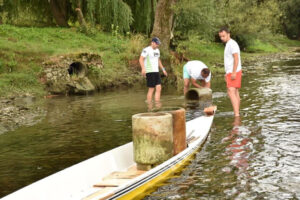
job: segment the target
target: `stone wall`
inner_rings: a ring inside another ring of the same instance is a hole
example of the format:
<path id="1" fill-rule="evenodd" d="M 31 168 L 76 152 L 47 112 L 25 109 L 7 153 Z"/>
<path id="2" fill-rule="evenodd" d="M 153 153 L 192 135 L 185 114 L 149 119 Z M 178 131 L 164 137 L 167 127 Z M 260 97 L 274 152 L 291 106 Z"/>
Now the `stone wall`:
<path id="1" fill-rule="evenodd" d="M 72 54 L 55 57 L 53 57 L 43 63 L 43 71 L 41 79 L 46 85 L 46 89 L 49 93 L 54 94 L 84 94 L 92 92 L 96 89 L 87 76 L 88 70 L 91 66 L 101 69 L 103 68 L 102 60 L 100 55 L 95 54 L 83 53 L 79 53 L 77 54 Z"/>

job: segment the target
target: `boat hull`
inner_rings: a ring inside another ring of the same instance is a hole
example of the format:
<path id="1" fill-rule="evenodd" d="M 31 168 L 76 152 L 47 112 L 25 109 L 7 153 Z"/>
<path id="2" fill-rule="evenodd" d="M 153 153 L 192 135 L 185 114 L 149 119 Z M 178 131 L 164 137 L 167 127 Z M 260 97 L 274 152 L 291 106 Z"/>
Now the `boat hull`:
<path id="1" fill-rule="evenodd" d="M 201 116 L 186 123 L 186 130 L 188 146 L 185 150 L 161 164 L 150 170 L 130 179 L 126 179 L 126 183 L 111 187 L 94 187 L 99 180 L 104 180 L 108 175 L 118 171 L 125 172 L 131 167 L 135 165 L 133 155 L 133 146 L 132 142 L 116 148 L 107 152 L 101 154 L 56 173 L 23 188 L 9 195 L 5 196 L 2 200 L 17 200 L 21 199 L 40 200 L 71 200 L 78 199 L 83 200 L 116 199 L 140 199 L 151 192 L 163 181 L 182 169 L 193 157 L 197 151 L 205 141 L 208 135 L 214 116 Z"/>

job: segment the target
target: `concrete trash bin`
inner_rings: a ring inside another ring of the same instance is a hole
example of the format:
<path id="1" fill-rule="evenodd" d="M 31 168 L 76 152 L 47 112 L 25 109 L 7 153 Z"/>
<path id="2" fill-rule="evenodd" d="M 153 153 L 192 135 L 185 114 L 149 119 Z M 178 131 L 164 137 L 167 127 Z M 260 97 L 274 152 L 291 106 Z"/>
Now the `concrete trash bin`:
<path id="1" fill-rule="evenodd" d="M 132 116 L 133 141 L 134 155 L 134 159 L 137 164 L 137 168 L 140 170 L 149 170 L 154 166 L 159 164 L 167 160 L 173 156 L 173 122 L 171 113 L 165 113 L 161 112 L 159 113 L 144 113 L 136 114 Z"/>

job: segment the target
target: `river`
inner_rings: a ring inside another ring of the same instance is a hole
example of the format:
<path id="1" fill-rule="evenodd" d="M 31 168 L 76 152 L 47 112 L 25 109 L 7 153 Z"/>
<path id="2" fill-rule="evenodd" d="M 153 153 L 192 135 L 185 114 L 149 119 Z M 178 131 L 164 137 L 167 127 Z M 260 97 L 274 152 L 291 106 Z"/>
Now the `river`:
<path id="1" fill-rule="evenodd" d="M 210 134 L 205 144 L 196 155 L 194 160 L 180 172 L 158 187 L 156 191 L 144 198 L 148 200 L 167 199 L 300 199 L 300 59 L 299 55 L 293 59 L 283 58 L 279 61 L 259 63 L 244 67 L 244 73 L 241 92 L 241 118 L 234 118 L 230 102 L 225 93 L 226 89 L 222 76 L 213 77 L 212 88 L 214 92 L 213 101 L 218 108 Z M 0 198 L 35 181 L 98 154 L 131 141 L 131 115 L 147 111 L 147 106 L 145 102 L 146 90 L 143 86 L 129 89 L 118 89 L 89 96 L 58 97 L 44 100 L 44 109 L 46 114 L 41 116 L 37 124 L 30 126 L 24 126 L 12 131 L 6 132 L 0 135 Z M 169 86 L 163 89 L 162 98 L 162 106 L 185 106 L 184 99 L 181 92 Z M 189 108 L 186 113 L 188 120 L 203 114 L 203 112 Z"/>

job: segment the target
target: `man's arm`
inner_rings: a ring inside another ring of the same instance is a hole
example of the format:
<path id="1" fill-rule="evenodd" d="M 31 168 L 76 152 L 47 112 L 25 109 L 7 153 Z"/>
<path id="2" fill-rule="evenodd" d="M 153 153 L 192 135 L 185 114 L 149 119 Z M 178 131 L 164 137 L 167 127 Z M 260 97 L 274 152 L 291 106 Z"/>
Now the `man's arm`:
<path id="1" fill-rule="evenodd" d="M 210 88 L 211 86 L 210 80 L 209 82 L 205 82 L 204 88 L 205 87 Z"/>
<path id="2" fill-rule="evenodd" d="M 203 87 L 199 85 L 196 81 L 196 79 L 191 78 L 191 82 L 195 87 L 199 88 Z"/>
<path id="3" fill-rule="evenodd" d="M 201 88 L 202 87 L 210 88 L 210 84 L 211 86 L 210 81 L 206 82 L 205 80 L 200 80 L 201 84 Z"/>
<path id="4" fill-rule="evenodd" d="M 161 61 L 159 57 L 158 63 L 159 61 L 159 66 L 163 72 L 166 77 L 167 75 L 167 73 L 164 67 L 163 66 Z"/>
<path id="5" fill-rule="evenodd" d="M 238 57 L 238 53 L 234 53 L 233 56 L 234 58 L 233 71 L 231 75 L 231 79 L 234 80 L 236 77 L 236 72 L 238 65 L 239 60 Z"/>
<path id="6" fill-rule="evenodd" d="M 140 56 L 139 61 L 141 68 L 141 72 L 143 76 L 146 76 L 146 72 L 144 64 L 144 59 L 146 59 L 142 56 Z"/>

